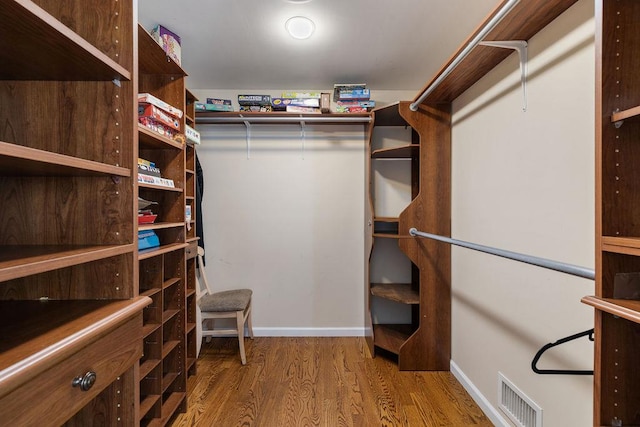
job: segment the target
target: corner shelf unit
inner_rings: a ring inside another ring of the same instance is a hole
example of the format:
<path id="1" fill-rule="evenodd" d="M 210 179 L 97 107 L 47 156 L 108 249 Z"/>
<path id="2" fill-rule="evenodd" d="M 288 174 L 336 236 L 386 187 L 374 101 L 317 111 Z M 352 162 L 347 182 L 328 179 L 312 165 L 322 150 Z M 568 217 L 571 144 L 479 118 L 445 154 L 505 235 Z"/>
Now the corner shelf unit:
<path id="1" fill-rule="evenodd" d="M 111 4 L 90 4 L 82 0 L 56 1 L 6 0 L 0 9 L 0 37 L 7 45 L 0 53 L 0 181 L 0 354 L 0 420 L 6 425 L 90 425 L 96 418 L 109 425 L 135 425 L 137 418 L 136 398 L 138 377 L 135 365 L 142 352 L 141 341 L 143 308 L 152 301 L 146 296 L 138 296 L 134 265 L 136 257 L 134 204 L 135 76 L 134 4 L 126 0 Z"/>
<path id="2" fill-rule="evenodd" d="M 595 308 L 594 418 L 594 426 L 612 425 L 612 420 L 620 420 L 624 426 L 640 426 L 640 372 L 637 368 L 637 356 L 640 352 L 640 301 L 619 298 L 614 285 L 618 274 L 640 272 L 640 223 L 637 219 L 640 212 L 640 191 L 637 184 L 640 179 L 640 80 L 639 68 L 640 36 L 635 26 L 640 18 L 640 3 L 632 0 L 596 0 L 596 142 L 596 295 L 584 297 L 581 301 Z"/>
<path id="3" fill-rule="evenodd" d="M 138 251 L 139 292 L 154 301 L 144 312 L 143 356 L 139 359 L 140 379 L 140 405 L 139 424 L 145 426 L 163 426 L 168 424 L 177 413 L 185 411 L 187 406 L 186 393 L 187 370 L 195 366 L 195 356 L 188 351 L 187 336 L 190 326 L 187 320 L 187 300 L 190 294 L 186 286 L 188 269 L 185 253 L 188 246 L 185 219 L 186 198 L 190 191 L 187 185 L 185 144 L 161 135 L 138 124 L 138 157 L 154 162 L 161 172 L 162 177 L 173 180 L 174 188 L 144 183 L 137 183 L 138 197 L 158 203 L 151 208 L 157 216 L 156 223 L 137 226 L 138 231 L 153 230 L 158 236 L 160 246 Z M 138 92 L 150 94 L 184 111 L 186 103 L 185 73 L 161 48 L 142 27 L 138 25 L 139 57 Z M 183 131 L 186 118 L 183 114 L 180 124 Z"/>
<path id="4" fill-rule="evenodd" d="M 429 293 L 427 287 L 439 289 L 436 277 L 445 277 L 441 273 L 448 273 L 448 259 L 442 257 L 431 263 L 407 243 L 414 240 L 409 234 L 408 229 L 417 223 L 410 223 L 415 204 L 429 208 L 422 198 L 433 197 L 436 201 L 435 209 L 425 213 L 424 217 L 435 216 L 443 226 L 436 227 L 439 233 L 448 233 L 447 215 L 441 213 L 449 211 L 447 188 L 435 189 L 435 183 L 421 179 L 421 171 L 429 167 L 429 178 L 449 179 L 447 158 L 431 149 L 434 144 L 421 137 L 427 127 L 443 127 L 424 118 L 416 121 L 408 112 L 408 102 L 403 102 L 374 110 L 372 128 L 368 150 L 370 159 L 366 168 L 368 172 L 368 205 L 367 214 L 370 234 L 367 257 L 369 261 L 366 298 L 368 310 L 365 317 L 368 343 L 371 353 L 376 355 L 376 349 L 381 349 L 397 355 L 399 370 L 432 370 L 443 369 L 449 358 L 441 351 L 443 343 L 447 342 L 448 323 L 432 318 L 433 313 L 446 319 L 442 313 L 448 306 L 441 301 L 446 301 L 448 294 Z M 393 166 L 404 170 L 410 177 L 410 204 L 396 217 L 377 216 L 374 212 L 380 208 L 380 201 L 376 201 L 376 187 L 379 178 L 374 179 L 372 171 L 376 170 L 375 162 L 394 161 Z M 410 278 L 410 283 L 378 283 L 376 275 L 388 276 L 398 273 L 386 273 L 378 271 L 390 266 L 375 266 L 380 259 L 389 260 L 393 255 L 388 251 L 400 251 L 409 261 L 410 271 L 405 272 L 405 276 Z M 377 318 L 384 317 L 375 311 L 384 310 L 384 305 L 373 306 L 373 297 L 404 305 L 409 312 L 410 323 L 378 323 Z M 401 145 L 376 148 L 380 143 L 377 130 L 388 126 L 399 127 L 411 127 L 410 142 Z M 442 340 L 425 351 L 429 337 Z M 397 241 L 396 250 L 383 243 L 390 239 Z M 437 332 L 428 328 L 429 321 L 438 326 Z M 435 352 L 446 356 L 439 359 L 432 356 Z M 431 157 L 426 159 L 424 151 Z"/>

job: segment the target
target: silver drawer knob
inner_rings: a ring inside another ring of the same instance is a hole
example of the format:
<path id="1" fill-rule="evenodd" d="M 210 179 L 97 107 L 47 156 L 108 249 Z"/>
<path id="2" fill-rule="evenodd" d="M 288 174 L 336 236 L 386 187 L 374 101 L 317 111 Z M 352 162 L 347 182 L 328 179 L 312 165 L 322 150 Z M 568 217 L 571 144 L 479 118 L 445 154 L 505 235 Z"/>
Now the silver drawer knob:
<path id="1" fill-rule="evenodd" d="M 72 384 L 73 387 L 79 387 L 83 391 L 88 391 L 94 384 L 96 380 L 97 376 L 95 372 L 90 371 L 81 376 L 79 376 L 73 379 Z"/>

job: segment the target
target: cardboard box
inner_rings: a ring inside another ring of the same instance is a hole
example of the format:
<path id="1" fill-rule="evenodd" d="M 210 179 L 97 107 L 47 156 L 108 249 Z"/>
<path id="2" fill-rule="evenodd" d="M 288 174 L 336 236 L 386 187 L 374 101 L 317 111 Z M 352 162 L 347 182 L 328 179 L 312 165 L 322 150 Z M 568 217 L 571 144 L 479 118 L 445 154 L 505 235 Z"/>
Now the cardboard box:
<path id="1" fill-rule="evenodd" d="M 272 106 L 270 105 L 257 106 L 245 105 L 240 105 L 239 107 L 239 111 L 242 112 L 272 112 L 273 110 Z"/>
<path id="2" fill-rule="evenodd" d="M 271 95 L 238 95 L 238 103 L 242 106 L 271 106 Z"/>
<path id="3" fill-rule="evenodd" d="M 195 144 L 200 144 L 201 142 L 200 137 L 200 133 L 191 127 L 187 125 L 185 125 L 185 134 L 187 141 L 189 141 Z"/>
<path id="4" fill-rule="evenodd" d="M 320 99 L 316 98 L 272 98 L 272 106 L 275 111 L 285 111 L 288 106 L 311 107 L 320 108 Z"/>
<path id="5" fill-rule="evenodd" d="M 139 117 L 151 118 L 158 122 L 163 124 L 178 131 L 180 130 L 180 121 L 176 118 L 170 115 L 162 109 L 152 104 L 146 103 L 138 103 L 138 113 Z"/>
<path id="6" fill-rule="evenodd" d="M 317 99 L 321 98 L 321 93 L 319 92 L 282 92 L 281 97 L 282 98 L 306 98 Z"/>
<path id="7" fill-rule="evenodd" d="M 156 106 L 164 110 L 168 113 L 178 118 L 182 118 L 183 114 L 183 111 L 163 101 L 148 93 L 139 93 L 138 96 L 138 103 L 148 103 Z"/>
<path id="8" fill-rule="evenodd" d="M 227 105 L 231 106 L 232 105 L 232 101 L 229 99 L 208 98 L 206 98 L 206 99 L 206 103 L 209 104 L 223 105 Z"/>
<path id="9" fill-rule="evenodd" d="M 161 135 L 173 140 L 177 140 L 179 133 L 174 129 L 168 126 L 161 123 L 150 117 L 139 117 L 139 123 L 151 130 Z"/>
<path id="10" fill-rule="evenodd" d="M 233 107 L 232 105 L 222 104 L 215 104 L 195 102 L 195 110 L 198 111 L 233 111 Z"/>
<path id="11" fill-rule="evenodd" d="M 156 25 L 151 32 L 151 35 L 163 49 L 167 55 L 179 65 L 181 65 L 181 41 L 179 36 L 162 25 Z"/>

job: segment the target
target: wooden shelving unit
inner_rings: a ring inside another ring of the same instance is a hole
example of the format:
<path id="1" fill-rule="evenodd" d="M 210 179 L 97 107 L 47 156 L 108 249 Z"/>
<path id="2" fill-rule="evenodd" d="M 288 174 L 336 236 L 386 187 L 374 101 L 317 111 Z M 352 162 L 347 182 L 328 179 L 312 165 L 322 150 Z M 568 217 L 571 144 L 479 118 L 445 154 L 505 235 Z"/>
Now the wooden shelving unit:
<path id="1" fill-rule="evenodd" d="M 152 300 L 147 296 L 138 296 L 134 266 L 136 255 L 134 204 L 135 78 L 134 4 L 126 0 L 110 4 L 92 4 L 79 0 L 67 2 L 7 0 L 0 9 L 0 37 L 7 46 L 0 53 L 0 179 L 0 198 L 3 202 L 0 219 L 0 417 L 4 425 L 91 425 L 96 418 L 108 425 L 134 425 L 138 418 L 136 400 L 138 379 L 135 365 L 142 352 L 141 341 L 143 310 Z"/>
<path id="2" fill-rule="evenodd" d="M 395 218 L 375 216 L 375 198 L 374 183 L 370 172 L 368 197 L 371 211 L 368 221 L 373 224 L 372 235 L 373 239 L 368 257 L 370 261 L 367 288 L 370 294 L 366 295 L 369 312 L 365 317 L 367 324 L 366 330 L 373 333 L 366 338 L 373 355 L 378 348 L 397 355 L 399 370 L 448 370 L 449 359 L 448 348 L 450 340 L 449 268 L 450 260 L 446 251 L 440 251 L 437 259 L 428 259 L 425 253 L 411 244 L 415 239 L 409 235 L 409 227 L 424 227 L 436 233 L 447 235 L 449 231 L 448 214 L 450 210 L 448 186 L 443 184 L 449 182 L 449 153 L 446 149 L 449 140 L 447 116 L 419 113 L 415 117 L 409 111 L 407 102 L 400 102 L 386 107 L 374 110 L 369 152 L 372 163 L 402 158 L 405 162 L 397 162 L 398 167 L 409 168 L 411 179 L 411 203 Z M 411 278 L 410 283 L 377 283 L 372 271 L 376 270 L 374 252 L 389 249 L 376 243 L 381 239 L 397 239 L 399 249 L 411 262 L 407 275 Z M 378 317 L 372 310 L 371 296 L 405 305 L 410 314 L 411 323 L 373 324 L 372 319 Z M 373 148 L 376 136 L 375 129 L 382 126 L 412 127 L 411 140 L 408 144 L 392 147 Z M 429 132 L 439 132 L 437 140 Z M 427 324 L 438 325 L 431 330 Z M 372 164 L 368 170 L 376 168 Z M 435 293 L 426 290 L 435 289 Z"/>
<path id="3" fill-rule="evenodd" d="M 596 0 L 596 142 L 596 295 L 584 297 L 581 301 L 595 308 L 594 418 L 594 426 L 612 425 L 613 420 L 620 420 L 624 426 L 640 426 L 640 389 L 636 386 L 640 380 L 640 372 L 637 368 L 637 356 L 640 351 L 640 301 L 622 298 L 615 286 L 618 274 L 640 272 L 640 224 L 637 220 L 640 210 L 640 192 L 637 185 L 640 175 L 640 75 L 637 70 L 640 65 L 640 34 L 635 28 L 640 16 L 640 3 L 632 0 Z"/>
<path id="4" fill-rule="evenodd" d="M 187 277 L 188 269 L 185 252 L 188 246 L 185 219 L 185 202 L 192 194 L 188 187 L 186 173 L 187 165 L 185 143 L 161 135 L 138 124 L 138 157 L 154 162 L 161 172 L 162 177 L 173 180 L 175 187 L 168 187 L 138 182 L 138 197 L 158 203 L 151 208 L 157 216 L 156 223 L 137 226 L 138 231 L 154 230 L 159 239 L 161 246 L 138 251 L 138 268 L 140 292 L 150 297 L 153 302 L 144 312 L 143 356 L 140 360 L 140 426 L 165 426 L 177 413 L 186 411 L 186 384 L 187 370 L 194 365 L 195 359 L 189 357 L 186 332 L 189 328 L 187 321 Z M 185 73 L 175 62 L 171 60 L 142 27 L 138 25 L 139 49 L 139 93 L 149 93 L 185 112 Z M 184 115 L 180 122 L 183 131 L 186 119 Z"/>
<path id="5" fill-rule="evenodd" d="M 189 376 L 196 374 L 197 345 L 198 338 L 196 324 L 197 319 L 196 262 L 198 239 L 196 220 L 197 213 L 196 204 L 196 146 L 188 141 L 185 151 L 186 157 L 185 180 L 185 196 L 186 204 L 190 209 L 191 217 L 186 221 L 187 233 L 186 241 L 188 245 L 186 252 L 186 319 L 186 336 L 187 364 L 186 368 Z M 185 123 L 195 129 L 196 125 L 195 120 L 195 103 L 197 99 L 190 91 L 186 89 L 185 106 Z"/>

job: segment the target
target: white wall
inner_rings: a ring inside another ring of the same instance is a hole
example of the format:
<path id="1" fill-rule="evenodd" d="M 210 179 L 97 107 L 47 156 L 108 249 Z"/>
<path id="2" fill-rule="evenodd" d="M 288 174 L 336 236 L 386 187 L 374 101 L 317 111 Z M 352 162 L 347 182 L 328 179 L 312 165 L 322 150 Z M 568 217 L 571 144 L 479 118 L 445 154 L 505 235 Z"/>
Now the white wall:
<path id="1" fill-rule="evenodd" d="M 207 275 L 219 290 L 240 286 L 253 288 L 254 293 L 253 321 L 256 334 L 269 336 L 288 335 L 362 335 L 364 326 L 364 158 L 365 137 L 363 125 L 306 125 L 303 147 L 300 125 L 273 125 L 255 124 L 251 126 L 250 153 L 248 159 L 245 125 L 197 125 L 203 140 L 197 151 L 204 170 L 205 184 L 203 207 Z M 208 97 L 236 99 L 238 93 L 280 94 L 283 90 L 256 89 L 252 90 L 192 90 L 202 102 Z M 410 97 L 408 93 L 372 92 L 378 104 Z"/>
<path id="2" fill-rule="evenodd" d="M 522 95 L 516 53 L 455 101 L 453 107 L 452 236 L 459 239 L 593 268 L 594 264 L 594 36 L 593 5 L 592 0 L 582 0 L 529 41 L 528 111 L 521 112 Z M 593 310 L 579 302 L 581 297 L 595 292 L 592 281 L 460 248 L 453 248 L 452 261 L 453 307 L 452 360 L 493 407 L 497 408 L 497 376 L 501 372 L 544 409 L 544 426 L 587 426 L 592 424 L 592 376 L 535 375 L 530 368 L 531 359 L 542 345 L 593 327 Z M 550 350 L 541 360 L 539 367 L 550 369 L 591 369 L 593 365 L 593 344 L 584 339 Z"/>

